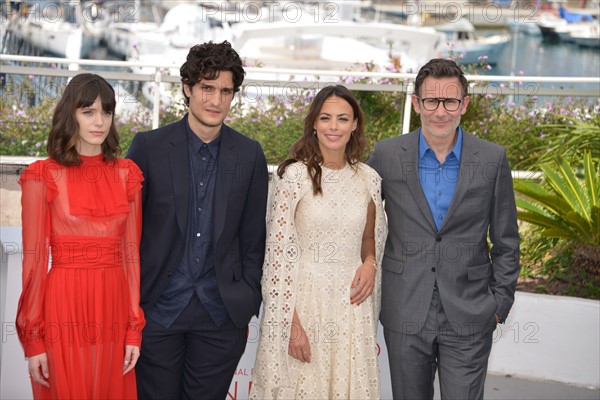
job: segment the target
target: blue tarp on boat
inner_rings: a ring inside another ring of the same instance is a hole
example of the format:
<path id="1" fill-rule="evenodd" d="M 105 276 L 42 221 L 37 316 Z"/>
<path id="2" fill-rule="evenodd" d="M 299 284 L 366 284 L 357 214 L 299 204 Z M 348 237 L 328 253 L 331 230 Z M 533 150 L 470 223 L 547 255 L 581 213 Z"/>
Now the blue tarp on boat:
<path id="1" fill-rule="evenodd" d="M 571 12 L 567 11 L 564 7 L 560 6 L 559 9 L 559 14 L 561 18 L 565 19 L 568 23 L 572 23 L 586 21 L 591 21 L 594 17 L 590 14 L 586 14 Z"/>

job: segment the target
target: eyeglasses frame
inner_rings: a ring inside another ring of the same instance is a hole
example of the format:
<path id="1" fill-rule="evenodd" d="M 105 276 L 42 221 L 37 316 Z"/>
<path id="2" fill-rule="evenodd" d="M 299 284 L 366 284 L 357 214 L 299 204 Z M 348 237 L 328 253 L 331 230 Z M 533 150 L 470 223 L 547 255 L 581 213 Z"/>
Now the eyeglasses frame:
<path id="1" fill-rule="evenodd" d="M 415 97 L 420 100 L 421 103 L 426 111 L 436 111 L 439 107 L 440 103 L 443 103 L 443 106 L 446 111 L 451 112 L 455 112 L 459 110 L 466 96 L 463 96 L 463 97 L 459 99 L 455 98 L 422 98 L 418 95 L 414 94 Z M 457 108 L 453 110 L 449 110 L 446 105 L 446 101 L 450 101 L 448 100 L 455 100 L 459 101 Z M 424 104 L 425 104 L 425 100 L 436 100 L 437 104 L 435 108 L 431 110 L 427 109 Z"/>

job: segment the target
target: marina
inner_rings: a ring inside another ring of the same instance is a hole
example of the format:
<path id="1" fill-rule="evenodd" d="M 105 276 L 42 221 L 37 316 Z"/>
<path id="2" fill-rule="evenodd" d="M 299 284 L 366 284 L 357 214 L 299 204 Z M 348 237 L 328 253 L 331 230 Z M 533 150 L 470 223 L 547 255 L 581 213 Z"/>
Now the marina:
<path id="1" fill-rule="evenodd" d="M 451 57 L 468 68 L 466 73 L 499 77 L 503 76 L 519 78 L 506 86 L 520 90 L 524 78 L 549 77 L 600 77 L 600 49 L 589 32 L 598 22 L 593 1 L 584 11 L 571 4 L 568 13 L 554 3 L 489 3 L 451 2 L 445 0 L 438 4 L 402 2 L 400 9 L 395 2 L 338 1 L 313 3 L 290 1 L 275 4 L 243 1 L 193 2 L 178 1 L 72 2 L 63 10 L 60 2 L 26 2 L 16 9 L 3 8 L 1 53 L 9 55 L 59 56 L 71 60 L 97 60 L 101 62 L 51 64 L 58 68 L 101 70 L 122 73 L 115 84 L 124 97 L 134 99 L 141 96 L 143 103 L 157 114 L 157 103 L 165 105 L 178 101 L 180 94 L 170 83 L 179 81 L 179 69 L 191 45 L 208 40 L 219 41 L 228 40 L 240 54 L 249 70 L 244 91 L 247 98 L 257 98 L 265 94 L 283 96 L 291 84 L 319 83 L 330 71 L 338 71 L 325 79 L 337 81 L 351 75 L 349 71 L 395 74 L 411 74 L 432 57 Z M 592 101 L 600 96 L 600 88 L 593 80 L 581 82 L 567 79 L 532 80 L 527 85 L 526 96 L 510 96 L 517 103 L 536 97 L 562 94 L 561 90 L 586 91 L 586 98 Z M 541 25 L 562 20 L 558 25 L 572 28 L 561 35 L 542 35 Z M 70 25 L 71 32 L 60 49 L 56 48 L 58 30 Z M 35 86 L 53 87 L 50 78 L 36 77 Z M 102 61 L 125 60 L 128 64 L 106 65 Z M 11 81 L 18 84 L 24 75 L 11 75 Z M 36 29 L 44 34 L 24 34 Z M 571 35 L 581 35 L 579 44 Z M 505 83 L 495 83 L 494 88 L 502 88 Z M 10 60 L 7 65 L 24 65 Z M 123 80 L 123 76 L 144 78 Z M 561 17 L 559 11 L 573 21 Z"/>

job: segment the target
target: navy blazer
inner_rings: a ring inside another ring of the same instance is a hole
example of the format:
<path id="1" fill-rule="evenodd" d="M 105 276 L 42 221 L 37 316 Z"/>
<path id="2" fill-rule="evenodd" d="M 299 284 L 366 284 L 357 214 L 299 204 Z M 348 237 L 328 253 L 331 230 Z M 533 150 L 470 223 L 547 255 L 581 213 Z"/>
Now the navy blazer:
<path id="1" fill-rule="evenodd" d="M 253 315 L 257 315 L 262 300 L 260 284 L 264 255 L 266 230 L 265 219 L 268 185 L 268 174 L 265 156 L 259 143 L 223 124 L 215 180 L 213 237 L 214 243 L 214 262 L 219 291 L 232 321 L 239 327 L 247 325 Z M 165 290 L 184 253 L 187 228 L 190 196 L 189 184 L 190 170 L 186 132 L 186 116 L 181 120 L 152 131 L 139 133 L 134 138 L 127 154 L 142 170 L 144 177 L 142 197 L 143 222 L 140 249 L 141 275 L 141 305 L 144 310 L 150 309 Z"/>

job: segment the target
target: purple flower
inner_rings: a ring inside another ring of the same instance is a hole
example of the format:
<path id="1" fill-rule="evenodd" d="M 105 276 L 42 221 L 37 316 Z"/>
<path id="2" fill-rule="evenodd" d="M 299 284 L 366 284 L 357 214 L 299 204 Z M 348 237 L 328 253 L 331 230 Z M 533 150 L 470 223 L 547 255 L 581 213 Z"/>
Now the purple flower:
<path id="1" fill-rule="evenodd" d="M 41 143 L 39 142 L 38 141 L 35 145 L 36 149 L 37 148 L 41 147 Z"/>
<path id="2" fill-rule="evenodd" d="M 521 69 L 518 73 L 519 76 L 521 76 L 525 75 L 524 71 L 522 70 Z"/>
<path id="3" fill-rule="evenodd" d="M 541 139 L 545 139 L 546 137 L 547 136 L 543 133 L 541 133 L 540 136 Z"/>
<path id="4" fill-rule="evenodd" d="M 488 70 L 492 70 L 492 66 L 491 65 L 487 65 L 486 68 Z"/>

